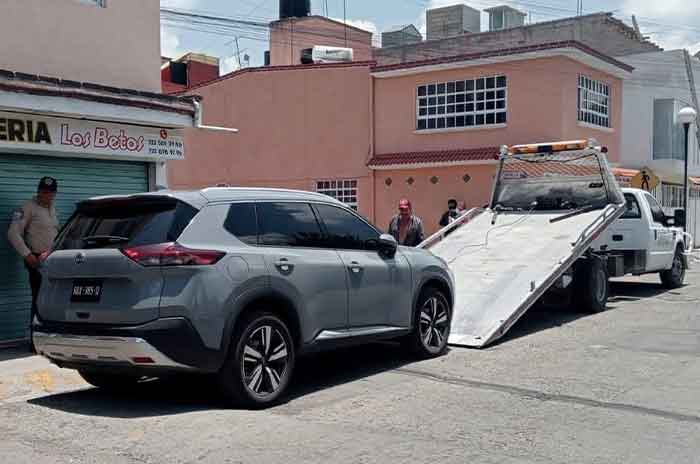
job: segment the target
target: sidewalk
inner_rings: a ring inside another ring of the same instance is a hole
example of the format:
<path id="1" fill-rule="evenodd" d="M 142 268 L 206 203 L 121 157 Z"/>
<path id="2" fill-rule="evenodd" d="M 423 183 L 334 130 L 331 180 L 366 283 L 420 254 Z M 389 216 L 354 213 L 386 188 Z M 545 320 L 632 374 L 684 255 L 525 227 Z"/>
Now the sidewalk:
<path id="1" fill-rule="evenodd" d="M 88 386 L 75 371 L 62 369 L 51 364 L 43 357 L 30 354 L 26 346 L 12 348 L 0 349 L 0 406 L 4 404 L 19 401 L 24 401 L 39 396 L 82 388 Z"/>

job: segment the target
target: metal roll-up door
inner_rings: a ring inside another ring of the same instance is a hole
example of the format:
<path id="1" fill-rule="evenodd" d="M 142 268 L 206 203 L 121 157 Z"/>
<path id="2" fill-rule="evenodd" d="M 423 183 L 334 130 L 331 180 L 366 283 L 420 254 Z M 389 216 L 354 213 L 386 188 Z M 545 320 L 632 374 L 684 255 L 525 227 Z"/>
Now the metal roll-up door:
<path id="1" fill-rule="evenodd" d="M 56 201 L 56 209 L 62 226 L 72 213 L 77 202 L 93 196 L 144 192 L 148 190 L 148 167 L 146 163 L 103 160 L 0 154 L 0 343 L 27 338 L 31 297 L 27 274 L 21 259 L 7 241 L 7 231 L 13 212 L 34 195 L 40 178 L 46 175 L 57 179 L 59 189 Z"/>

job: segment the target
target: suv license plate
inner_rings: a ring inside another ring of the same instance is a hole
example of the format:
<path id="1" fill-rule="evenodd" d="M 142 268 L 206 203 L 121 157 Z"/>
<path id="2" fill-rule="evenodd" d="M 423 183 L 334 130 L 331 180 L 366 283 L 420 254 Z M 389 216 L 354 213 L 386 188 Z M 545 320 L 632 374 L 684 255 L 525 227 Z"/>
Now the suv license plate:
<path id="1" fill-rule="evenodd" d="M 73 284 L 71 297 L 71 301 L 78 302 L 99 302 L 102 291 L 102 281 L 79 281 L 75 280 Z"/>

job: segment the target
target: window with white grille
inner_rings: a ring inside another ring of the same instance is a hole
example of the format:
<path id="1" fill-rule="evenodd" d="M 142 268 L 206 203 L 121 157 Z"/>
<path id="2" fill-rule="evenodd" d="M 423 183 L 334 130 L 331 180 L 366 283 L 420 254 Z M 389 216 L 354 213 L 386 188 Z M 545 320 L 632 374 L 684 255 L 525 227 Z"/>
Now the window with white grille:
<path id="1" fill-rule="evenodd" d="M 417 131 L 489 126 L 507 123 L 507 77 L 501 75 L 472 79 L 435 83 L 417 86 L 416 127 Z"/>
<path id="2" fill-rule="evenodd" d="M 579 75 L 578 92 L 578 121 L 585 123 L 606 128 L 610 128 L 610 89 L 609 85 L 601 81 L 595 80 L 583 75 Z"/>
<path id="3" fill-rule="evenodd" d="M 316 191 L 334 198 L 355 210 L 358 209 L 358 184 L 357 180 L 351 179 L 341 179 L 339 180 L 327 180 L 317 181 L 316 186 Z"/>

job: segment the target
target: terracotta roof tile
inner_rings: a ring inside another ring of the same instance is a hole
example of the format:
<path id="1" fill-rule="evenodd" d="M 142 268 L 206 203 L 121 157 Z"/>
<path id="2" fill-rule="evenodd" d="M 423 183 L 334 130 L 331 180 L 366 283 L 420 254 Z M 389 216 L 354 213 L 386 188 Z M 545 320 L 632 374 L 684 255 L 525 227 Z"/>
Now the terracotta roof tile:
<path id="1" fill-rule="evenodd" d="M 418 152 L 406 152 L 376 155 L 367 163 L 371 167 L 383 167 L 399 165 L 443 164 L 458 164 L 463 162 L 484 161 L 494 161 L 498 158 L 499 151 L 499 147 L 484 147 L 480 148 L 441 150 Z"/>

